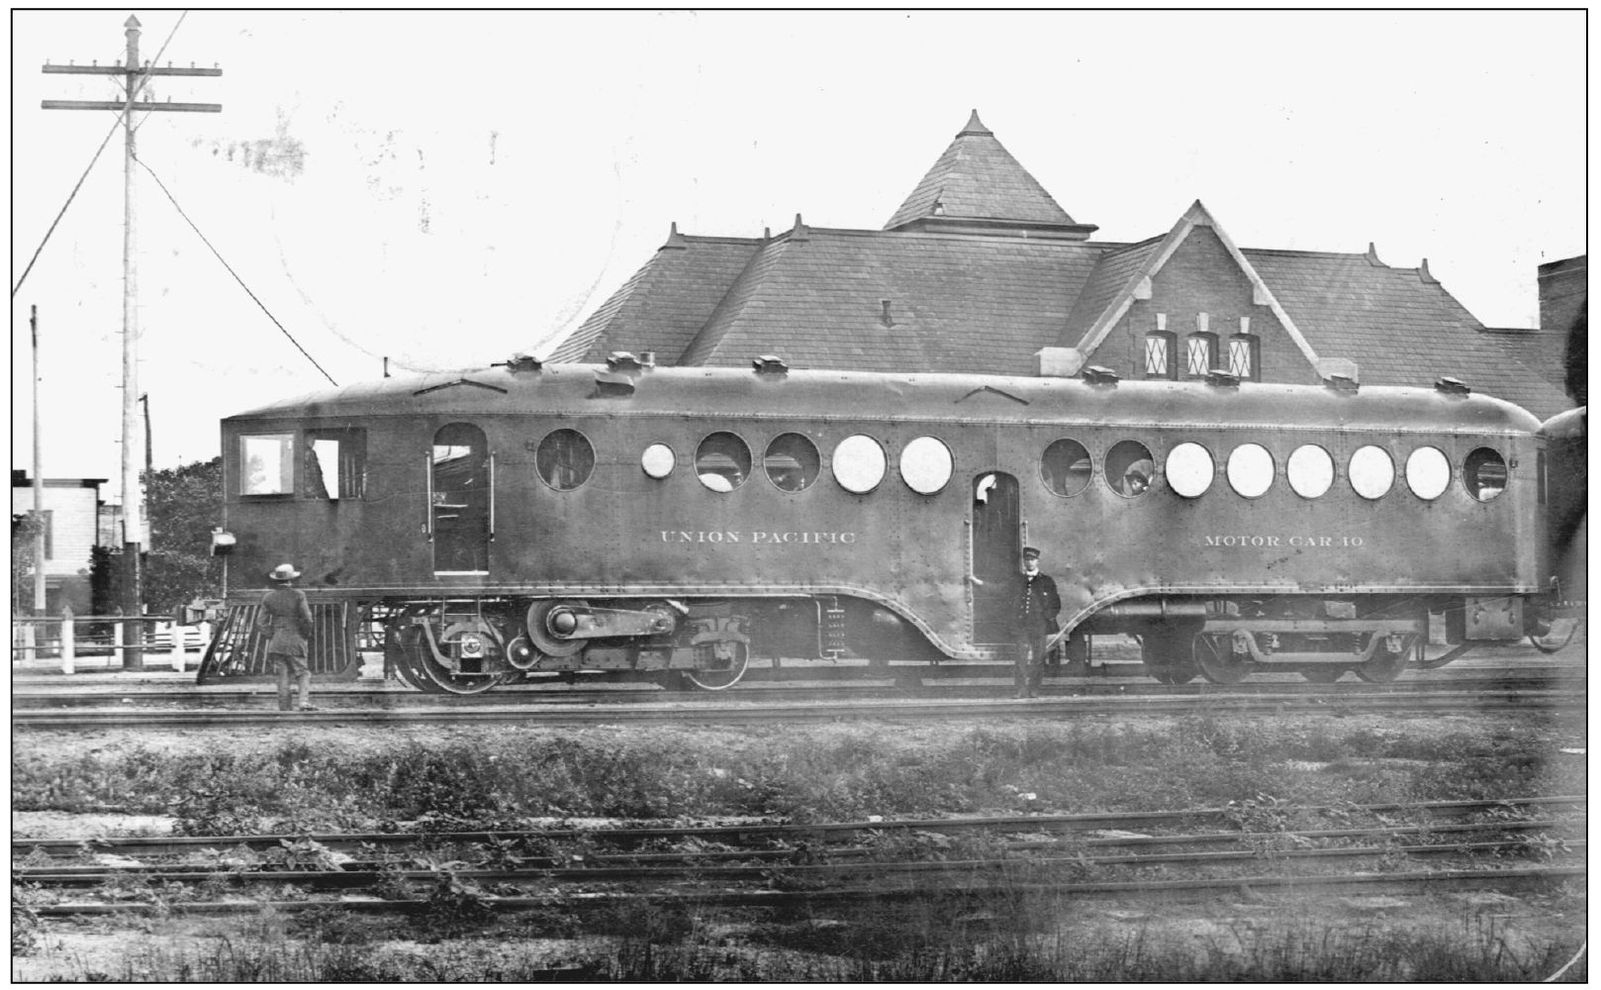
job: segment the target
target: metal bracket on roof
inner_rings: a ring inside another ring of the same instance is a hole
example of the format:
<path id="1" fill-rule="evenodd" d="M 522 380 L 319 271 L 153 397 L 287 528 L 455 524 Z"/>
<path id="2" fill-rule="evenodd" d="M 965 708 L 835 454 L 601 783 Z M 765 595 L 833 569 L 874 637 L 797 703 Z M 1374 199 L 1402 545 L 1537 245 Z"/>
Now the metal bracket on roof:
<path id="1" fill-rule="evenodd" d="M 597 372 L 595 376 L 596 389 L 595 397 L 627 397 L 632 395 L 636 388 L 633 378 L 626 374 L 614 372 Z"/>
<path id="2" fill-rule="evenodd" d="M 651 359 L 647 361 L 642 359 L 631 352 L 623 351 L 613 351 L 608 357 L 606 362 L 609 372 L 636 373 L 653 366 L 654 362 L 653 352 L 646 352 Z"/>
<path id="3" fill-rule="evenodd" d="M 1450 395 L 1460 395 L 1464 396 L 1470 394 L 1472 390 L 1467 384 L 1453 377 L 1439 377 L 1434 384 L 1434 388 L 1438 391 Z"/>
<path id="4" fill-rule="evenodd" d="M 540 360 L 530 355 L 518 353 L 513 355 L 508 361 L 493 364 L 492 367 L 505 367 L 510 371 L 514 373 L 536 371 L 540 371 L 543 364 Z"/>
<path id="5" fill-rule="evenodd" d="M 1084 369 L 1082 376 L 1083 380 L 1092 385 L 1116 385 L 1120 380 L 1118 374 L 1113 370 L 1103 366 L 1091 366 Z"/>
<path id="6" fill-rule="evenodd" d="M 420 389 L 414 392 L 414 396 L 420 396 L 430 393 L 462 385 L 472 386 L 497 392 L 503 394 L 507 394 L 508 390 L 502 387 L 472 380 L 464 377 L 450 382 L 446 382 Z"/>
<path id="7" fill-rule="evenodd" d="M 1239 387 L 1242 380 L 1240 376 L 1220 369 L 1212 369 L 1207 372 L 1205 379 L 1208 385 L 1220 387 Z"/>
<path id="8" fill-rule="evenodd" d="M 1355 378 L 1341 374 L 1330 374 L 1323 379 L 1324 385 L 1335 390 L 1354 393 L 1359 390 L 1359 383 Z"/>
<path id="9" fill-rule="evenodd" d="M 753 359 L 752 364 L 754 371 L 759 375 L 769 375 L 782 376 L 787 375 L 788 367 L 786 363 L 782 358 L 775 355 L 763 355 Z"/>

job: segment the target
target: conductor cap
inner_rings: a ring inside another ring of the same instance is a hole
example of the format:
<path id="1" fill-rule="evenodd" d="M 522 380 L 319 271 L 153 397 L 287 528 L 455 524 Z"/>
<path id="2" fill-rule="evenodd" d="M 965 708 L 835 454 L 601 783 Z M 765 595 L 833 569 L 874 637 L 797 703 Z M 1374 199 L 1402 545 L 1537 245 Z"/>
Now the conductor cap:
<path id="1" fill-rule="evenodd" d="M 1025 559 L 1037 559 L 1041 557 L 1041 551 L 1035 547 L 1029 546 L 1023 548 L 1022 554 Z"/>

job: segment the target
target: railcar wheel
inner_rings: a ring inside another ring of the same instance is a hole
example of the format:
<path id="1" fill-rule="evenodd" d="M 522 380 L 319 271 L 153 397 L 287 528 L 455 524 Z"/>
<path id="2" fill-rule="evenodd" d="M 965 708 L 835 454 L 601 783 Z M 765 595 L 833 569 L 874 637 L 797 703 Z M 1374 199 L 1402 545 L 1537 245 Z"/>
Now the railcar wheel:
<path id="1" fill-rule="evenodd" d="M 715 691 L 724 690 L 731 687 L 741 679 L 747 670 L 749 659 L 748 644 L 736 641 L 733 645 L 734 654 L 725 670 L 687 670 L 681 672 L 684 681 L 702 690 Z"/>
<path id="2" fill-rule="evenodd" d="M 1254 666 L 1251 661 L 1238 657 L 1230 650 L 1226 652 L 1219 650 L 1215 642 L 1208 636 L 1197 636 L 1194 649 L 1195 657 L 1201 673 L 1208 681 L 1221 684 L 1235 684 L 1244 680 L 1251 672 Z"/>
<path id="3" fill-rule="evenodd" d="M 400 635 L 401 661 L 397 667 L 407 682 L 427 693 L 446 693 L 460 695 L 474 695 L 488 690 L 501 682 L 504 675 L 497 673 L 464 675 L 448 670 L 430 655 L 422 629 L 413 627 Z"/>
<path id="4" fill-rule="evenodd" d="M 1159 683 L 1177 685 L 1188 683 L 1200 673 L 1194 661 L 1197 636 L 1187 631 L 1164 630 L 1144 634 L 1139 637 L 1142 651 L 1141 658 L 1145 672 Z"/>
<path id="5" fill-rule="evenodd" d="M 1360 679 L 1370 683 L 1385 683 L 1394 681 L 1407 666 L 1407 650 L 1396 653 L 1379 653 L 1369 660 L 1353 668 Z"/>

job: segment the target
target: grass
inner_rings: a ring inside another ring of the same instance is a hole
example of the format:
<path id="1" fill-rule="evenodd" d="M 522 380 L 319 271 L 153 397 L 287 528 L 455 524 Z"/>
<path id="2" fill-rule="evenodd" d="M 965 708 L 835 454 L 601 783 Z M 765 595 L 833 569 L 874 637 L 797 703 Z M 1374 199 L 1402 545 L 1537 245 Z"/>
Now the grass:
<path id="1" fill-rule="evenodd" d="M 1271 834 L 1304 824 L 1294 806 L 1583 793 L 1585 762 L 1556 752 L 1584 735 L 1584 723 L 1524 714 L 1465 719 L 1315 716 L 1195 716 L 767 727 L 762 728 L 422 729 L 376 734 L 347 729 L 300 730 L 277 738 L 242 739 L 221 730 L 102 739 L 22 733 L 13 745 L 13 810 L 171 813 L 177 831 L 193 834 L 517 827 L 531 818 L 707 819 L 757 816 L 804 822 L 1019 811 L 1060 813 L 1226 807 L 1237 827 Z M 1570 959 L 1583 938 L 1584 892 L 1558 887 L 1519 929 L 1449 897 L 1419 898 L 1400 913 L 1343 912 L 1341 898 L 1222 901 L 1177 919 L 1143 901 L 1126 912 L 1024 892 L 982 901 L 951 894 L 819 914 L 811 907 L 720 912 L 688 906 L 579 912 L 555 897 L 541 910 L 505 915 L 484 911 L 483 891 L 441 866 L 432 886 L 396 885 L 429 905 L 406 919 L 353 915 L 331 908 L 202 921 L 201 937 L 179 940 L 143 933 L 90 960 L 71 956 L 60 941 L 85 922 L 43 921 L 30 910 L 39 892 L 13 887 L 13 956 L 52 978 L 159 982 L 632 981 L 1339 981 L 1524 982 L 1548 977 Z M 909 859 L 984 856 L 985 839 L 885 832 L 875 840 Z M 319 848 L 287 839 L 278 857 L 315 860 Z M 133 892 L 174 901 L 204 894 L 198 890 Z M 531 851 L 559 857 L 584 852 L 577 846 Z M 1562 978 L 1586 979 L 1585 958 Z M 149 924 L 187 925 L 174 915 Z"/>
<path id="2" fill-rule="evenodd" d="M 1524 724 L 1488 721 L 1442 730 L 1439 723 L 1356 717 L 1261 718 L 1194 715 L 1123 722 L 1097 719 L 948 726 L 785 726 L 746 731 L 665 728 L 584 730 L 486 729 L 438 740 L 409 734 L 344 747 L 338 734 L 309 732 L 239 752 L 200 739 L 194 752 L 175 754 L 139 744 L 78 754 L 32 746 L 24 734 L 13 751 L 13 811 L 113 808 L 133 813 L 171 813 L 178 831 L 200 835 L 370 829 L 419 820 L 436 828 L 509 825 L 531 817 L 602 817 L 632 819 L 739 816 L 821 821 L 1012 810 L 1066 812 L 1159 810 L 1271 799 L 1288 803 L 1364 803 L 1579 792 L 1583 786 L 1583 761 L 1558 761 L 1550 732 Z"/>
<path id="3" fill-rule="evenodd" d="M 949 896 L 915 904 L 866 907 L 854 914 L 819 917 L 798 911 L 751 910 L 733 918 L 626 908 L 581 940 L 550 941 L 543 917 L 500 919 L 496 929 L 474 938 L 426 945 L 395 942 L 385 922 L 328 912 L 296 924 L 269 914 L 184 951 L 149 946 L 124 955 L 112 972 L 80 960 L 58 977 L 75 981 L 219 982 L 716 981 L 946 982 L 1096 981 L 1527 982 L 1551 976 L 1575 955 L 1584 933 L 1578 931 L 1529 937 L 1512 934 L 1495 916 L 1463 911 L 1453 923 L 1432 928 L 1373 920 L 1315 920 L 1290 913 L 1270 925 L 1223 923 L 1181 931 L 1152 921 L 1093 936 L 1082 926 L 1056 923 L 1082 907 L 1036 897 L 982 903 Z M 1582 958 L 1561 977 L 1574 982 L 1587 980 L 1587 958 Z"/>

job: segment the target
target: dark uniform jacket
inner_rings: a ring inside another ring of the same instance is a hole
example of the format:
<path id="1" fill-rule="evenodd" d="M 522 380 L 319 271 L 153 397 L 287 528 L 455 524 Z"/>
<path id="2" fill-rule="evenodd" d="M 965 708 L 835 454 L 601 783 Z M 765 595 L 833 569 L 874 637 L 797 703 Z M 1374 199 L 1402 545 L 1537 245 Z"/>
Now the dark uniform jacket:
<path id="1" fill-rule="evenodd" d="M 1061 605 L 1055 581 L 1041 571 L 1031 578 L 1025 574 L 1019 576 L 1020 585 L 1018 603 L 1019 635 L 1048 636 L 1058 632 L 1056 621 Z"/>
<path id="2" fill-rule="evenodd" d="M 305 594 L 296 588 L 281 587 L 269 590 L 263 598 L 261 624 L 263 631 L 271 634 L 266 653 L 303 657 L 307 655 L 307 640 L 312 630 L 312 619 Z"/>

